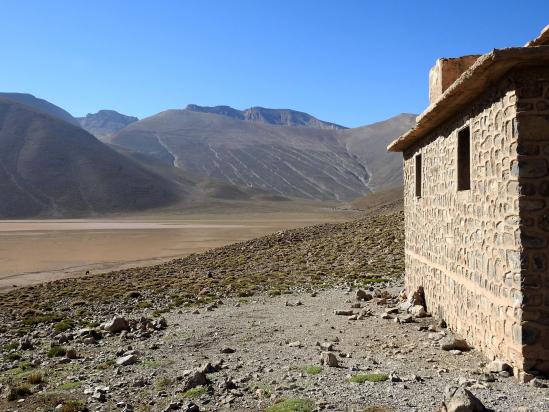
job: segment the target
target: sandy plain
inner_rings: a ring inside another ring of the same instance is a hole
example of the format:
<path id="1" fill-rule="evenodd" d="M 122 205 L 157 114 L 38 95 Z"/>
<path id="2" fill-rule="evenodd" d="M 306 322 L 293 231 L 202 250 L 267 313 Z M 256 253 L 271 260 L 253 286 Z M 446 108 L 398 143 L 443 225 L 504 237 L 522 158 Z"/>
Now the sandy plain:
<path id="1" fill-rule="evenodd" d="M 187 215 L 153 214 L 102 219 L 30 220 L 0 220 L 0 293 L 20 287 L 62 278 L 82 276 L 88 271 L 92 274 L 118 269 L 156 264 L 175 258 L 236 242 L 250 239 L 280 230 L 305 226 L 326 222 L 335 222 L 349 219 L 352 213 L 327 208 L 288 212 L 269 211 L 248 213 L 213 213 L 208 211 L 203 214 L 195 212 Z"/>

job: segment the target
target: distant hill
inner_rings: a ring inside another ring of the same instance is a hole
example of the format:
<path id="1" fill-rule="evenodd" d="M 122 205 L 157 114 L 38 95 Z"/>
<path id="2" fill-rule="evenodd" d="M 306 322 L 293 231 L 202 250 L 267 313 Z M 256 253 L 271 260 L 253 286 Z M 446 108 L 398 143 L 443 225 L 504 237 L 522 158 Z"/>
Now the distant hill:
<path id="1" fill-rule="evenodd" d="M 169 110 L 131 124 L 109 139 L 114 144 L 151 155 L 194 175 L 223 180 L 231 184 L 263 189 L 278 195 L 321 200 L 350 200 L 382 188 L 402 185 L 401 157 L 397 154 L 387 153 L 386 147 L 389 142 L 410 128 L 415 122 L 415 115 L 403 114 L 375 124 L 353 129 L 337 127 L 312 127 L 312 119 L 308 125 L 285 125 L 280 116 L 270 120 L 253 120 L 254 109 L 239 111 L 228 106 L 204 107 L 190 105 L 186 110 Z M 262 119 L 270 119 L 266 114 L 280 111 L 261 108 Z M 293 114 L 298 113 L 302 120 L 315 118 L 301 112 L 289 111 Z M 321 122 L 326 125 L 334 124 Z"/>
<path id="2" fill-rule="evenodd" d="M 401 114 L 389 119 L 369 125 L 351 129 L 344 130 L 340 132 L 340 138 L 349 152 L 361 159 L 365 165 L 370 175 L 368 183 L 368 187 L 373 191 L 385 188 L 400 186 L 402 185 L 402 155 L 398 153 L 387 152 L 386 148 L 390 142 L 410 129 L 415 123 L 416 114 Z"/>
<path id="3" fill-rule="evenodd" d="M 140 120 L 136 117 L 121 114 L 113 110 L 101 110 L 93 114 L 88 114 L 84 117 L 78 118 L 77 119 L 81 127 L 99 139 L 102 140 L 117 132 L 130 124 Z"/>
<path id="4" fill-rule="evenodd" d="M 51 216 L 64 217 L 138 210 L 163 206 L 179 201 L 184 194 L 183 186 L 159 175 L 110 148 L 82 129 L 37 110 L 0 97 L 0 194 L 0 218 L 20 218 L 34 216 Z"/>
<path id="5" fill-rule="evenodd" d="M 228 106 L 218 106 L 210 107 L 191 104 L 186 107 L 186 110 L 196 112 L 216 114 L 225 116 L 240 120 L 276 125 L 289 126 L 301 126 L 319 129 L 345 129 L 345 127 L 336 124 L 323 121 L 316 118 L 306 113 L 288 109 L 272 109 L 260 107 L 254 107 L 243 110 L 238 110 Z"/>
<path id="6" fill-rule="evenodd" d="M 265 190 L 280 196 L 324 200 L 336 200 L 351 199 L 370 192 L 367 183 L 370 176 L 359 158 L 349 153 L 338 137 L 339 129 L 320 129 L 311 127 L 283 126 L 244 120 L 225 115 L 189 110 L 168 110 L 130 125 L 109 139 L 111 143 L 154 156 L 194 175 L 223 180 L 231 184 Z"/>
<path id="7" fill-rule="evenodd" d="M 0 98 L 6 99 L 23 104 L 41 112 L 45 113 L 69 123 L 78 126 L 79 124 L 77 120 L 69 113 L 65 110 L 43 99 L 38 98 L 30 94 L 20 93 L 10 93 L 0 92 Z"/>

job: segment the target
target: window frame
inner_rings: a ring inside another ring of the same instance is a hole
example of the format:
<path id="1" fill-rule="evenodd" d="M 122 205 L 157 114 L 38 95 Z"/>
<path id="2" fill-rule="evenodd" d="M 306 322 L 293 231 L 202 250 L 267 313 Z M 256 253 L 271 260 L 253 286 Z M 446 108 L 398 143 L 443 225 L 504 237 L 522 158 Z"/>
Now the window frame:
<path id="1" fill-rule="evenodd" d="M 470 124 L 468 123 L 464 126 L 456 131 L 456 192 L 467 192 L 471 190 L 472 182 L 472 136 Z M 468 156 L 464 158 L 464 150 L 463 148 L 464 136 L 467 136 Z M 467 158 L 467 164 L 463 166 L 463 160 Z M 465 173 L 465 169 L 467 169 L 467 173 Z M 468 133 L 464 134 L 465 130 Z"/>
<path id="2" fill-rule="evenodd" d="M 414 195 L 416 199 L 421 199 L 423 195 L 423 161 L 422 152 L 420 151 L 419 153 L 415 154 L 414 159 Z"/>

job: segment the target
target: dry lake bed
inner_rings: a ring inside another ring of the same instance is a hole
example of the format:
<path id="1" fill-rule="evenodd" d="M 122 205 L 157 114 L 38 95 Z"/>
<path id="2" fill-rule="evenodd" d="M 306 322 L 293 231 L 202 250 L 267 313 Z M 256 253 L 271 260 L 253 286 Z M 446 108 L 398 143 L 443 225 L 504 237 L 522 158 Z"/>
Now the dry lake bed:
<path id="1" fill-rule="evenodd" d="M 194 215 L 174 218 L 170 216 L 104 219 L 43 220 L 0 221 L 0 292 L 5 292 L 14 288 L 66 277 L 82 276 L 89 270 L 92 274 L 116 269 L 153 264 L 231 243 L 249 239 L 280 230 L 349 219 L 349 214 L 325 211 L 313 213 L 271 213 L 215 215 Z"/>

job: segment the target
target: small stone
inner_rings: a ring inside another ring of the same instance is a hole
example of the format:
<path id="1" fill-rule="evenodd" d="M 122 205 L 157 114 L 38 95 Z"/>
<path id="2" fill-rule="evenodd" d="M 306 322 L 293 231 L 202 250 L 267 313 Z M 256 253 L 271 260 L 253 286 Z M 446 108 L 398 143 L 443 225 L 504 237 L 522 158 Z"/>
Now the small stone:
<path id="1" fill-rule="evenodd" d="M 129 325 L 128 321 L 124 318 L 119 316 L 115 316 L 112 320 L 101 325 L 102 329 L 112 333 L 118 333 L 124 330 L 128 330 L 129 329 Z"/>
<path id="2" fill-rule="evenodd" d="M 373 299 L 373 296 L 365 291 L 361 289 L 360 289 L 356 291 L 356 299 L 360 301 L 368 301 Z"/>
<path id="3" fill-rule="evenodd" d="M 397 374 L 393 373 L 389 374 L 389 381 L 394 382 L 402 382 L 402 380 Z"/>
<path id="4" fill-rule="evenodd" d="M 318 346 L 324 351 L 332 351 L 334 347 L 333 343 L 329 342 L 317 342 L 316 346 Z"/>
<path id="5" fill-rule="evenodd" d="M 119 358 L 116 360 L 116 364 L 120 366 L 128 366 L 134 364 L 138 361 L 138 357 L 134 354 L 131 354 L 131 355 L 124 356 Z"/>
<path id="6" fill-rule="evenodd" d="M 417 306 L 412 306 L 410 310 L 411 315 L 415 317 L 416 318 L 423 318 L 427 316 L 427 312 L 425 311 L 424 307 L 420 305 L 415 305 Z"/>
<path id="7" fill-rule="evenodd" d="M 236 350 L 232 348 L 228 347 L 224 347 L 226 348 L 221 349 L 221 353 L 227 354 L 231 354 L 236 352 Z"/>
<path id="8" fill-rule="evenodd" d="M 204 372 L 200 370 L 194 370 L 188 375 L 183 385 L 182 391 L 186 391 L 193 388 L 197 386 L 203 386 L 208 384 L 209 382 Z"/>
<path id="9" fill-rule="evenodd" d="M 288 347 L 296 347 L 301 348 L 302 346 L 301 342 L 299 341 L 296 341 L 288 343 Z"/>
<path id="10" fill-rule="evenodd" d="M 412 315 L 403 315 L 398 317 L 395 319 L 399 322 L 397 323 L 413 323 L 414 321 Z"/>
<path id="11" fill-rule="evenodd" d="M 504 371 L 512 371 L 512 369 L 510 365 L 503 361 L 498 359 L 496 359 L 488 364 L 485 368 L 486 371 L 492 373 L 498 373 Z"/>
<path id="12" fill-rule="evenodd" d="M 338 360 L 336 356 L 333 352 L 322 352 L 320 357 L 320 361 L 322 365 L 325 365 L 331 367 L 337 367 L 338 365 Z"/>
<path id="13" fill-rule="evenodd" d="M 471 349 L 470 348 L 466 341 L 464 339 L 457 337 L 448 336 L 443 338 L 440 341 L 440 346 L 442 350 L 448 351 L 456 349 L 463 351 L 467 351 Z"/>
<path id="14" fill-rule="evenodd" d="M 455 355 L 462 355 L 463 352 L 462 351 L 457 349 L 452 349 L 454 350 L 450 350 L 449 353 Z"/>
<path id="15" fill-rule="evenodd" d="M 18 349 L 21 350 L 29 350 L 33 349 L 33 345 L 31 340 L 27 337 L 25 337 L 20 340 Z"/>
<path id="16" fill-rule="evenodd" d="M 537 388 L 547 388 L 548 386 L 548 385 L 542 382 L 536 378 L 533 378 L 529 383 L 529 385 L 533 386 Z"/>
<path id="17" fill-rule="evenodd" d="M 335 315 L 347 316 L 351 316 L 355 314 L 354 313 L 352 310 L 336 310 L 334 311 Z"/>

